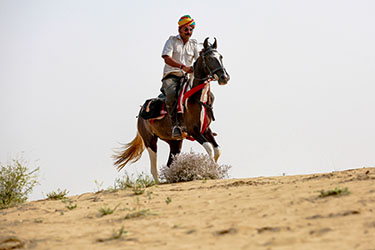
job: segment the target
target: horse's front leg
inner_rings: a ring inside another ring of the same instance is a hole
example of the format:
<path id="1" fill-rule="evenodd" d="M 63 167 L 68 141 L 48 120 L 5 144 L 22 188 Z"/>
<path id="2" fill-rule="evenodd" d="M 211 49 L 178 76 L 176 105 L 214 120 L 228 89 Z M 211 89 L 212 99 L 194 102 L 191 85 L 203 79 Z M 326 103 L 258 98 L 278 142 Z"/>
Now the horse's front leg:
<path id="1" fill-rule="evenodd" d="M 210 128 L 207 128 L 205 132 L 204 131 L 204 136 L 207 140 L 209 142 L 213 145 L 214 149 L 214 158 L 215 162 L 217 162 L 222 152 L 221 148 L 220 147 L 217 143 L 212 132 Z"/>
<path id="2" fill-rule="evenodd" d="M 204 135 L 199 132 L 199 129 L 196 129 L 195 133 L 191 136 L 197 141 L 204 147 L 208 154 L 210 158 L 214 161 L 215 159 L 215 151 L 214 146 Z"/>

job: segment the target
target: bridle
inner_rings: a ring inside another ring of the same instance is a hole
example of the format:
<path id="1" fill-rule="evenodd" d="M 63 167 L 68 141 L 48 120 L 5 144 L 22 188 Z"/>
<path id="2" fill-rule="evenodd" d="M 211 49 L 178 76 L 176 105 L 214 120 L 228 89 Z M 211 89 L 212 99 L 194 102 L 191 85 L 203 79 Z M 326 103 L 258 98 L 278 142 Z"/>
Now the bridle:
<path id="1" fill-rule="evenodd" d="M 220 65 L 216 68 L 212 70 L 208 66 L 206 62 L 206 56 L 210 53 L 214 52 L 218 53 L 219 52 L 215 49 L 210 48 L 201 53 L 203 68 L 208 72 L 208 76 L 204 78 L 197 78 L 194 72 L 194 79 L 198 80 L 202 80 L 205 81 L 210 79 L 211 80 L 217 80 L 217 74 L 215 78 L 215 73 L 220 70 L 224 70 L 222 71 L 226 74 L 228 74 L 221 62 L 220 61 Z"/>

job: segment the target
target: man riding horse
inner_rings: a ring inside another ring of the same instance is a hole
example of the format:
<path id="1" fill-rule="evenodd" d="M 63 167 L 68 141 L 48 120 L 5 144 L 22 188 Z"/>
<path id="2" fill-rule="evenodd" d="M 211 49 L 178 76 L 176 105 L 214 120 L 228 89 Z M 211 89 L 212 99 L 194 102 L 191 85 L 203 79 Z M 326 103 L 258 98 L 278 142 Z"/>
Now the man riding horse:
<path id="1" fill-rule="evenodd" d="M 159 177 L 157 165 L 157 143 L 159 138 L 169 144 L 170 150 L 167 166 L 171 166 L 174 156 L 180 153 L 184 139 L 195 140 L 203 146 L 212 160 L 217 162 L 221 154 L 221 150 L 210 127 L 211 122 L 215 120 L 212 110 L 213 96 L 210 90 L 210 82 L 217 81 L 219 85 L 226 85 L 230 78 L 223 64 L 223 57 L 217 50 L 217 44 L 216 37 L 213 45 L 208 42 L 208 36 L 204 41 L 202 50 L 198 52 L 196 40 L 190 39 L 195 25 L 194 19 L 187 15 L 179 19 L 179 35 L 170 37 L 166 43 L 162 55 L 165 61 L 162 91 L 167 98 L 156 98 L 147 100 L 140 110 L 137 120 L 137 136 L 129 143 L 124 145 L 123 149 L 114 155 L 115 165 L 120 171 L 127 163 L 139 161 L 143 151 L 147 149 L 150 159 L 151 172 L 155 181 L 159 182 Z M 188 84 L 181 84 L 185 77 L 185 73 L 191 76 Z M 180 97 L 177 101 L 177 93 L 180 87 L 182 88 Z M 164 104 L 165 102 L 169 116 L 165 116 Z M 184 120 L 183 130 L 180 128 Z M 178 103 L 178 114 L 177 112 L 176 103 Z"/>
<path id="2" fill-rule="evenodd" d="M 190 74 L 189 79 L 192 75 L 193 71 L 193 62 L 199 57 L 199 53 L 196 39 L 190 39 L 190 38 L 195 27 L 195 21 L 188 15 L 186 15 L 181 17 L 178 23 L 178 29 L 179 35 L 175 36 L 170 36 L 164 46 L 162 53 L 162 58 L 164 59 L 165 63 L 163 75 L 161 92 L 162 91 L 166 97 L 166 106 L 172 125 L 172 138 L 182 138 L 182 133 L 181 129 L 182 123 L 182 118 L 181 114 L 178 114 L 176 106 L 178 89 L 186 73 Z"/>

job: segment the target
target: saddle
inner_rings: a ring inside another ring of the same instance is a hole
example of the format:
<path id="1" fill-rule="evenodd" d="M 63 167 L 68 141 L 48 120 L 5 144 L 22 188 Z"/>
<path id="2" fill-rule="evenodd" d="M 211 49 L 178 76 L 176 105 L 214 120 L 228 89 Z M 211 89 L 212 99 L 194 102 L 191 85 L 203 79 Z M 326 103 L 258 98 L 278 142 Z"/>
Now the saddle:
<path id="1" fill-rule="evenodd" d="M 146 120 L 162 119 L 167 114 L 166 103 L 166 96 L 165 96 L 162 88 L 161 87 L 161 92 L 162 92 L 158 97 L 149 99 L 145 101 L 145 102 L 142 106 L 140 111 L 139 116 Z M 180 83 L 177 88 L 177 90 L 176 97 L 180 97 L 184 91 L 184 90 L 185 89 L 180 87 L 185 85 L 188 81 L 188 77 L 180 77 L 173 75 L 169 75 L 164 78 L 164 79 L 168 77 L 174 77 L 180 79 Z M 175 104 L 178 105 L 178 103 Z"/>
<path id="2" fill-rule="evenodd" d="M 153 119 L 161 119 L 167 114 L 165 100 L 166 97 L 162 94 L 161 94 L 156 98 L 154 98 L 146 100 L 144 104 L 142 106 L 140 111 L 139 116 L 146 120 Z"/>
<path id="3" fill-rule="evenodd" d="M 139 116 L 146 120 L 154 120 L 154 119 L 158 120 L 163 118 L 167 113 L 167 111 L 165 102 L 167 97 L 162 93 L 158 97 L 149 99 L 145 101 L 145 102 L 142 106 L 140 111 Z M 177 95 L 178 96 L 176 106 L 178 113 L 185 113 L 185 104 L 187 103 L 187 99 L 197 90 L 191 89 L 190 80 L 186 80 L 179 88 Z M 200 103 L 204 108 L 205 115 L 204 116 L 208 115 L 213 120 L 215 120 L 212 108 L 213 100 L 214 102 L 214 97 L 211 92 L 211 95 L 205 97 L 205 101 L 201 100 Z"/>

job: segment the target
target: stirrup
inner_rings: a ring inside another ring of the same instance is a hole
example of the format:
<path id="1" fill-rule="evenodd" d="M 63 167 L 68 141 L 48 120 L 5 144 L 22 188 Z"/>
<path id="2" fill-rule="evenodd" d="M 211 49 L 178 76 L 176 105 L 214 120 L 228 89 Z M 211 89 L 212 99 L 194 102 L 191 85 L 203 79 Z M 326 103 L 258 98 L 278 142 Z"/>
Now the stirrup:
<path id="1" fill-rule="evenodd" d="M 182 137 L 182 132 L 180 127 L 178 126 L 174 126 L 172 130 L 172 137 L 174 138 L 178 138 Z"/>

